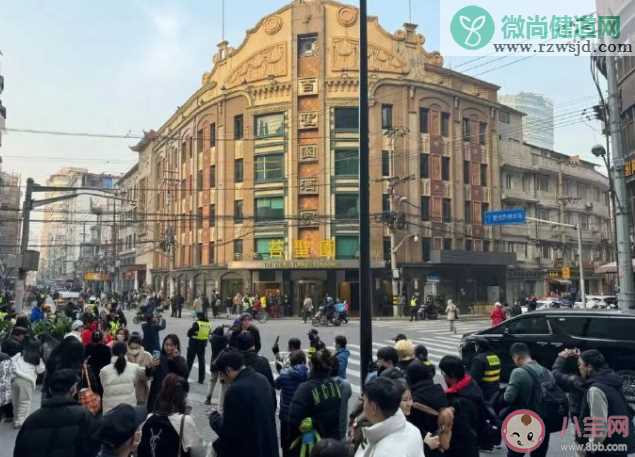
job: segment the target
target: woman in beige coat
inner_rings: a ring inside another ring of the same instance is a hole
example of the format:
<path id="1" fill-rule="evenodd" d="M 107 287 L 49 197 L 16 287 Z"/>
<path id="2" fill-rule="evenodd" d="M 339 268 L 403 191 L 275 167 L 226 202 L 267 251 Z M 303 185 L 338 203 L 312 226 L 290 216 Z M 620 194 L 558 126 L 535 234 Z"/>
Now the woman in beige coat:
<path id="1" fill-rule="evenodd" d="M 457 333 L 455 323 L 457 319 L 458 315 L 457 307 L 450 298 L 447 302 L 446 310 L 445 311 L 447 315 L 447 319 L 449 322 L 450 327 L 450 331 L 455 334 Z"/>
<path id="2" fill-rule="evenodd" d="M 133 332 L 128 341 L 128 345 L 127 358 L 128 362 L 134 363 L 145 369 L 151 366 L 152 362 L 152 355 L 143 348 L 142 339 L 138 332 Z M 137 405 L 146 405 L 149 389 L 149 380 L 145 375 L 145 371 L 143 373 L 136 381 L 135 386 Z"/>

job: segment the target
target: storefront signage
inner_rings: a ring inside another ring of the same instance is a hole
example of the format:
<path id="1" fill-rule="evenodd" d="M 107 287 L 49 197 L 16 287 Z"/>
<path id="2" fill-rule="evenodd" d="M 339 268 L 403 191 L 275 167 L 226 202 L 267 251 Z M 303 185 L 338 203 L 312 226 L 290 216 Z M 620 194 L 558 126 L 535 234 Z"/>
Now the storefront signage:
<path id="1" fill-rule="evenodd" d="M 629 160 L 631 161 L 626 161 L 624 165 L 624 173 L 627 177 L 635 175 L 635 160 Z"/>
<path id="2" fill-rule="evenodd" d="M 300 259 L 307 259 L 312 258 L 314 253 L 311 247 L 312 240 L 295 240 L 293 246 L 293 258 Z M 270 240 L 268 245 L 269 257 L 272 259 L 284 259 L 285 249 L 284 240 L 280 239 Z M 335 240 L 331 239 L 326 240 L 320 240 L 319 247 L 319 258 L 326 259 L 335 259 Z"/>
<path id="3" fill-rule="evenodd" d="M 305 260 L 277 260 L 265 261 L 263 265 L 265 269 L 319 269 L 336 268 L 338 265 L 335 260 L 321 259 L 309 259 Z"/>
<path id="4" fill-rule="evenodd" d="M 89 281 L 109 281 L 111 276 L 107 273 L 103 272 L 87 272 L 85 273 L 84 274 L 84 280 Z"/>

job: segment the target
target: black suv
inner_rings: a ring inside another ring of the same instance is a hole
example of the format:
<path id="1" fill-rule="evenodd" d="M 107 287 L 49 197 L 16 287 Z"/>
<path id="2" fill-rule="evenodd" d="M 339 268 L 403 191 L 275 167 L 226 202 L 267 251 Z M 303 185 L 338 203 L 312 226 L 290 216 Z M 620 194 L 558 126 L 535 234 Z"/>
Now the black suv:
<path id="1" fill-rule="evenodd" d="M 559 352 L 566 348 L 578 347 L 581 351 L 594 348 L 602 352 L 611 368 L 624 377 L 624 392 L 631 407 L 635 407 L 635 315 L 612 311 L 559 309 L 561 310 L 543 310 L 526 313 L 507 320 L 497 326 L 472 333 L 463 336 L 460 348 L 462 358 L 468 367 L 475 353 L 475 346 L 478 341 L 488 340 L 493 350 L 500 356 L 502 367 L 502 381 L 507 381 L 514 366 L 509 353 L 511 345 L 516 342 L 525 342 L 529 347 L 533 358 L 546 368 L 551 368 Z"/>

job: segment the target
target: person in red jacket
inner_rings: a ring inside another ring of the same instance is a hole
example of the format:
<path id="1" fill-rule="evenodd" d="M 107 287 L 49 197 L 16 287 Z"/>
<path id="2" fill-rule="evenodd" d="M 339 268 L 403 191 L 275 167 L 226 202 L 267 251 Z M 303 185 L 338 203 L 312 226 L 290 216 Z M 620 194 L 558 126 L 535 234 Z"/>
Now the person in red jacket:
<path id="1" fill-rule="evenodd" d="M 506 320 L 506 314 L 504 308 L 500 302 L 495 302 L 494 308 L 490 314 L 491 324 L 493 326 L 499 325 L 501 323 Z"/>
<path id="2" fill-rule="evenodd" d="M 91 317 L 93 316 L 84 316 L 84 325 L 85 323 L 84 329 L 81 334 L 82 343 L 85 347 L 89 345 L 92 341 L 92 335 L 98 328 L 98 322 Z"/>

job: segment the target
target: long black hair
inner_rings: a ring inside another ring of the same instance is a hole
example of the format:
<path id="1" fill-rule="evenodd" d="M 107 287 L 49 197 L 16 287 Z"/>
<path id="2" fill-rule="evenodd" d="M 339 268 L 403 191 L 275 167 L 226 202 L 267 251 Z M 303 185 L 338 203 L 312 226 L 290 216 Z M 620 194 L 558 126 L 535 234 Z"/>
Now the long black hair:
<path id="1" fill-rule="evenodd" d="M 175 334 L 169 334 L 164 337 L 161 347 L 161 354 L 165 354 L 164 346 L 166 341 L 169 340 L 175 345 L 179 353 L 181 353 L 181 347 L 179 337 Z"/>
<path id="2" fill-rule="evenodd" d="M 118 357 L 114 364 L 114 366 L 118 374 L 121 375 L 125 369 L 127 364 L 126 358 L 127 348 L 127 344 L 123 342 L 118 342 L 113 345 L 112 350 L 112 355 Z"/>

